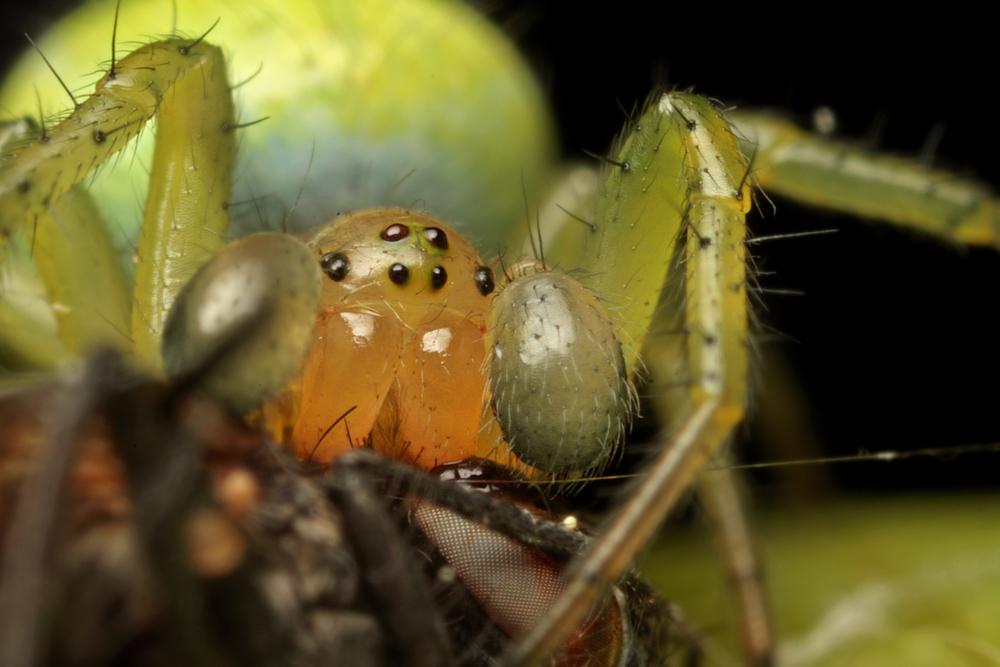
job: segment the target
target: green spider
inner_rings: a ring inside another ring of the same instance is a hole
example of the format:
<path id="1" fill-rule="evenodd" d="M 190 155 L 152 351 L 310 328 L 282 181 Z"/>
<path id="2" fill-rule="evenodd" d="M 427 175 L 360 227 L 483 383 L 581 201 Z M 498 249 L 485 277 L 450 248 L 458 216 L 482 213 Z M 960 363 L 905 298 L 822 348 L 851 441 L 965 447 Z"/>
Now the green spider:
<path id="1" fill-rule="evenodd" d="M 285 195 L 286 200 L 289 199 L 294 199 L 294 188 L 292 192 Z M 376 196 L 376 199 L 383 196 L 384 187 Z M 412 199 L 412 196 L 405 194 L 400 197 L 405 200 L 408 198 Z M 535 179 L 530 178 L 530 172 L 529 175 L 525 177 L 525 180 L 530 182 Z M 47 54 L 51 57 L 51 55 L 48 51 L 48 47 L 46 45 L 45 49 Z M 255 196 L 259 195 L 261 193 L 255 192 L 250 193 Z M 404 186 L 410 179 L 408 179 L 403 181 Z M 252 81 L 246 85 L 254 85 L 254 81 Z M 517 193 L 517 197 L 514 198 L 517 199 L 521 196 L 520 193 Z M 211 36 L 208 41 L 214 41 Z M 241 120 L 251 120 L 253 119 L 245 118 Z M 744 131 L 748 134 L 751 134 L 751 131 Z M 123 167 L 119 166 L 119 171 L 121 171 Z M 372 186 L 374 188 L 381 187 L 383 186 Z M 353 204 L 349 204 L 347 207 L 353 206 Z M 400 174 L 400 176 L 405 176 L 405 174 Z M 544 148 L 541 152 L 545 153 Z M 250 150 L 245 147 L 244 150 Z M 305 171 L 304 167 L 303 169 L 301 173 Z M 762 156 L 761 160 L 763 161 L 764 159 Z M 130 192 L 127 196 L 131 196 Z M 56 69 L 59 69 L 58 65 Z M 540 143 L 539 141 L 534 143 Z M 123 158 L 127 160 L 129 158 Z M 131 171 L 136 171 L 135 169 Z M 381 203 L 380 201 L 376 203 Z M 309 178 L 313 178 L 312 176 Z"/>

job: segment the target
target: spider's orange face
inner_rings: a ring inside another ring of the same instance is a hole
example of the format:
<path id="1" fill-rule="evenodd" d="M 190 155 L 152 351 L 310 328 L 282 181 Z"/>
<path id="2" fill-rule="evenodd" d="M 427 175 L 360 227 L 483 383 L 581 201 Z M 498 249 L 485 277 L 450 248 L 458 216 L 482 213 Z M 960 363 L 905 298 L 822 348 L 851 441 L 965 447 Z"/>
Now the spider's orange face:
<path id="1" fill-rule="evenodd" d="M 286 429 L 291 446 L 302 459 L 330 461 L 336 454 L 367 443 L 386 457 L 406 460 L 425 469 L 477 455 L 482 431 L 485 455 L 498 444 L 484 405 L 487 314 L 495 286 L 493 274 L 459 233 L 427 216 L 390 208 L 351 215 L 319 231 L 308 243 L 323 273 L 320 301 L 312 343 L 300 373 L 288 391 L 278 399 L 282 406 L 295 401 L 294 420 Z"/>

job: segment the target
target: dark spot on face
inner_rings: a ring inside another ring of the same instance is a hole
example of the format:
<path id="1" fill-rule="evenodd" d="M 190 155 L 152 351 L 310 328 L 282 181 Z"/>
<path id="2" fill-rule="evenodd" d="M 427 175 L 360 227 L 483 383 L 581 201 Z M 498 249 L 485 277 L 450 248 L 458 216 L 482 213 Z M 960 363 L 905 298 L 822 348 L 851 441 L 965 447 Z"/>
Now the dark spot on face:
<path id="1" fill-rule="evenodd" d="M 19 182 L 16 188 L 17 192 L 23 194 L 27 192 L 30 188 L 30 182 L 26 180 Z"/>
<path id="2" fill-rule="evenodd" d="M 104 142 L 106 138 L 106 133 L 100 129 L 94 129 L 92 136 L 95 143 L 100 144 Z"/>
<path id="3" fill-rule="evenodd" d="M 320 268 L 332 279 L 338 282 L 344 279 L 348 274 L 350 270 L 350 263 L 346 256 L 340 252 L 324 254 L 320 259 Z"/>
<path id="4" fill-rule="evenodd" d="M 431 284 L 434 289 L 441 289 L 447 282 L 448 277 L 445 269 L 440 266 L 435 266 L 431 272 Z"/>
<path id="5" fill-rule="evenodd" d="M 485 296 L 493 292 L 495 288 L 495 282 L 492 270 L 484 266 L 480 266 L 476 270 L 474 279 L 477 287 L 482 295 Z"/>
<path id="6" fill-rule="evenodd" d="M 381 239 L 387 242 L 396 243 L 401 241 L 408 237 L 410 229 L 406 225 L 395 223 L 383 229 L 380 235 Z"/>
<path id="7" fill-rule="evenodd" d="M 395 284 L 401 286 L 405 285 L 408 281 L 410 276 L 410 272 L 408 267 L 401 263 L 393 263 L 389 269 L 389 279 Z"/>
<path id="8" fill-rule="evenodd" d="M 449 244 L 447 234 L 442 229 L 435 227 L 429 227 L 424 230 L 424 236 L 431 245 L 439 249 L 446 250 L 449 248 Z"/>

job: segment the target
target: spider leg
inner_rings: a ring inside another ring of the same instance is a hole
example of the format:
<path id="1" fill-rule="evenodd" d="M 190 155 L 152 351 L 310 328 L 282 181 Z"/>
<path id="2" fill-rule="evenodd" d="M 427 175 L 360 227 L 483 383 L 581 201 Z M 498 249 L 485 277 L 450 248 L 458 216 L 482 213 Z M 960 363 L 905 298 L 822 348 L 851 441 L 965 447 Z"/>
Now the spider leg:
<path id="1" fill-rule="evenodd" d="M 570 230 L 584 241 L 573 241 L 585 257 L 607 255 L 612 243 L 627 253 L 593 281 L 603 294 L 631 293 L 631 302 L 622 302 L 623 340 L 646 341 L 643 357 L 655 393 L 651 402 L 662 423 L 669 425 L 658 439 L 659 453 L 627 501 L 586 554 L 570 568 L 571 582 L 561 598 L 510 658 L 516 664 L 537 664 L 559 645 L 650 540 L 663 519 L 744 418 L 749 356 L 746 284 L 745 213 L 750 209 L 749 166 L 740 152 L 735 135 L 722 114 L 705 101 L 688 95 L 668 94 L 652 100 L 608 167 L 592 230 Z M 770 661 L 770 642 L 747 650 L 753 663 L 766 664 Z M 649 322 L 649 333 L 632 323 Z"/>
<path id="2" fill-rule="evenodd" d="M 159 343 L 164 321 L 175 297 L 193 271 L 224 245 L 227 233 L 237 126 L 222 51 L 201 40 L 171 40 L 148 44 L 116 62 L 96 86 L 95 92 L 43 136 L 9 150 L 0 173 L 0 237 L 25 229 L 34 235 L 42 225 L 39 269 L 51 294 L 73 300 L 65 303 L 67 312 L 101 313 L 110 319 L 109 326 L 83 327 L 75 315 L 60 318 L 61 335 L 73 351 L 92 344 L 95 337 L 106 344 L 129 339 L 135 352 L 151 370 L 160 368 Z M 121 273 L 107 234 L 96 224 L 98 215 L 77 183 L 124 148 L 154 116 L 158 116 L 157 141 L 146 204 L 136 274 L 135 302 L 131 304 L 123 291 Z M 99 252 L 99 259 L 84 268 L 77 266 L 75 254 Z M 53 238 L 59 234 L 82 239 L 80 243 Z M 131 307 L 131 332 L 126 324 Z"/>
<path id="3" fill-rule="evenodd" d="M 879 220 L 928 233 L 956 243 L 999 247 L 1000 204 L 991 188 L 981 182 L 898 157 L 879 154 L 812 135 L 790 122 L 769 114 L 740 110 L 729 116 L 745 138 L 740 141 L 754 143 L 758 146 L 755 176 L 762 189 L 804 203 L 865 218 Z"/>
<path id="4" fill-rule="evenodd" d="M 716 550 L 726 576 L 736 613 L 744 653 L 754 665 L 767 664 L 774 649 L 774 630 L 771 619 L 770 607 L 764 585 L 764 566 L 757 547 L 753 528 L 747 513 L 747 499 L 742 487 L 740 476 L 732 467 L 732 456 L 724 446 L 715 457 L 712 470 L 704 472 L 699 478 L 697 489 L 699 498 L 711 518 L 716 544 Z"/>

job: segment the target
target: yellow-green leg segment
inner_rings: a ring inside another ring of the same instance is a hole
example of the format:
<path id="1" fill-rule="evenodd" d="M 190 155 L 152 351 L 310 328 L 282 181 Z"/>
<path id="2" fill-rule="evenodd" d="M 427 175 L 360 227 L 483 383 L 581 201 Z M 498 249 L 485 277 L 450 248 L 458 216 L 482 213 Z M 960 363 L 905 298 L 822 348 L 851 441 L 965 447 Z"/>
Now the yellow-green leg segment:
<path id="1" fill-rule="evenodd" d="M 622 340 L 634 346 L 625 354 L 634 369 L 643 340 L 649 356 L 644 356 L 656 408 L 667 425 L 661 437 L 661 451 L 626 504 L 573 571 L 573 581 L 552 612 L 522 646 L 518 659 L 530 665 L 560 645 L 653 535 L 661 521 L 743 419 L 747 390 L 748 357 L 745 258 L 745 215 L 750 207 L 749 166 L 726 119 L 705 99 L 683 94 L 667 94 L 652 101 L 608 164 L 592 225 L 571 223 L 546 245 L 546 261 L 557 266 L 580 266 L 592 272 L 581 280 L 608 302 L 612 318 L 619 322 Z M 750 658 L 758 663 L 768 660 L 770 644 Z"/>
<path id="2" fill-rule="evenodd" d="M 7 150 L 0 174 L 0 232 L 5 238 L 21 231 L 31 236 L 41 278 L 57 307 L 61 338 L 71 352 L 85 352 L 97 343 L 114 344 L 129 339 L 137 356 L 149 369 L 160 369 L 159 340 L 164 320 L 178 291 L 197 268 L 225 243 L 229 219 L 228 209 L 235 152 L 235 124 L 233 106 L 221 50 L 199 40 L 172 40 L 146 45 L 114 64 L 97 83 L 95 93 L 75 107 L 65 119 L 28 142 Z M 134 301 L 127 296 L 122 268 L 114 253 L 110 237 L 77 183 L 120 151 L 155 115 L 158 119 L 157 147 L 139 247 Z"/>

